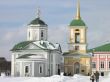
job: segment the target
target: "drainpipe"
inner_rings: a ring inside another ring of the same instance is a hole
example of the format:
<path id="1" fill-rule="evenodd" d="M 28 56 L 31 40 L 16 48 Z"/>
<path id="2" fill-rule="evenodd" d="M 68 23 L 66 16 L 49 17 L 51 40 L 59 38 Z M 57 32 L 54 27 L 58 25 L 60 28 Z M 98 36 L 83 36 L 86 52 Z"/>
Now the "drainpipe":
<path id="1" fill-rule="evenodd" d="M 49 77 L 50 75 L 50 70 L 51 72 L 50 68 L 51 64 L 50 66 L 50 55 L 51 51 L 49 51 L 49 71 L 48 69 L 49 73 Z"/>

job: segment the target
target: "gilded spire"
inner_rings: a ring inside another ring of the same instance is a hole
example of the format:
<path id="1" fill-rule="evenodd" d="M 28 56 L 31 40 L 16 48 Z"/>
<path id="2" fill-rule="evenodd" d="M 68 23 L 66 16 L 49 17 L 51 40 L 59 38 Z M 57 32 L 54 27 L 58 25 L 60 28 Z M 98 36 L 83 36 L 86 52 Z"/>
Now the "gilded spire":
<path id="1" fill-rule="evenodd" d="M 77 0 L 77 8 L 76 19 L 80 19 L 81 18 L 80 15 L 80 0 Z"/>
<path id="2" fill-rule="evenodd" d="M 37 18 L 41 18 L 40 17 L 41 12 L 39 6 L 37 9 Z"/>

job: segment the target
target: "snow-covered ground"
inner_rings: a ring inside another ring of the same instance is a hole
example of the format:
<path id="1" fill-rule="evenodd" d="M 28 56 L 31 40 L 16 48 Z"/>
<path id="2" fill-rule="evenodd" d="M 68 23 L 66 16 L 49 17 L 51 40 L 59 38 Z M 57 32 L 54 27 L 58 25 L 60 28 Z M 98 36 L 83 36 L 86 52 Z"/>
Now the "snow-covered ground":
<path id="1" fill-rule="evenodd" d="M 3 76 L 5 77 L 0 77 L 0 82 L 91 82 L 91 81 L 89 76 L 75 75 L 71 77 L 65 76 L 60 76 L 62 75 L 58 76 L 60 75 L 53 75 L 55 76 L 47 77 L 7 77 Z M 110 82 L 110 77 L 100 77 L 100 78 L 99 82 Z"/>

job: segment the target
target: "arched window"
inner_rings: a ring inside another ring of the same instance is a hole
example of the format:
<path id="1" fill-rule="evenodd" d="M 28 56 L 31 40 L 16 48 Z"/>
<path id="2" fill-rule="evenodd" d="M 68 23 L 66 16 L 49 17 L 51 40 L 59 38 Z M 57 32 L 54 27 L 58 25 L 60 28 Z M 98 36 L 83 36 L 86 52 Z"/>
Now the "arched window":
<path id="1" fill-rule="evenodd" d="M 39 64 L 39 73 L 43 73 L 43 64 Z"/>
<path id="2" fill-rule="evenodd" d="M 79 31 L 79 29 L 75 29 L 75 31 Z"/>
<path id="3" fill-rule="evenodd" d="M 75 43 L 80 43 L 80 33 L 75 33 Z"/>
<path id="4" fill-rule="evenodd" d="M 41 40 L 43 40 L 44 34 L 43 30 L 41 30 Z"/>

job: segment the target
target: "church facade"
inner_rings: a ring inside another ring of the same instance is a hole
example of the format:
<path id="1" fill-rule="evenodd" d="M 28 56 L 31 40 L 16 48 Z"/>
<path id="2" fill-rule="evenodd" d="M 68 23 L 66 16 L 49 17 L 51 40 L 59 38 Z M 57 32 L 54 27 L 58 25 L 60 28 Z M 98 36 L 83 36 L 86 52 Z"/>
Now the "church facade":
<path id="1" fill-rule="evenodd" d="M 91 58 L 89 54 L 88 56 L 87 49 L 87 36 L 86 38 L 87 32 L 87 27 L 83 20 L 82 19 L 80 15 L 80 3 L 78 0 L 77 7 L 77 13 L 75 19 L 72 20 L 68 27 L 69 29 L 69 42 L 68 44 L 69 48 L 68 52 L 63 53 L 64 59 L 64 73 L 67 75 L 81 74 L 85 75 L 89 75 L 91 72 Z"/>
<path id="2" fill-rule="evenodd" d="M 50 42 L 47 40 L 48 36 L 48 26 L 45 22 L 41 20 L 39 12 L 40 12 L 39 9 L 37 15 L 38 15 L 37 18 L 36 18 L 29 23 L 31 24 L 28 24 L 27 33 L 27 41 L 24 41 L 17 44 L 13 47 L 11 51 L 12 51 L 11 69 L 11 74 L 12 76 L 29 77 L 42 77 L 49 76 L 57 74 L 59 74 L 60 70 L 60 68 L 62 52 L 60 45 L 57 43 L 58 44 L 54 44 Z"/>

